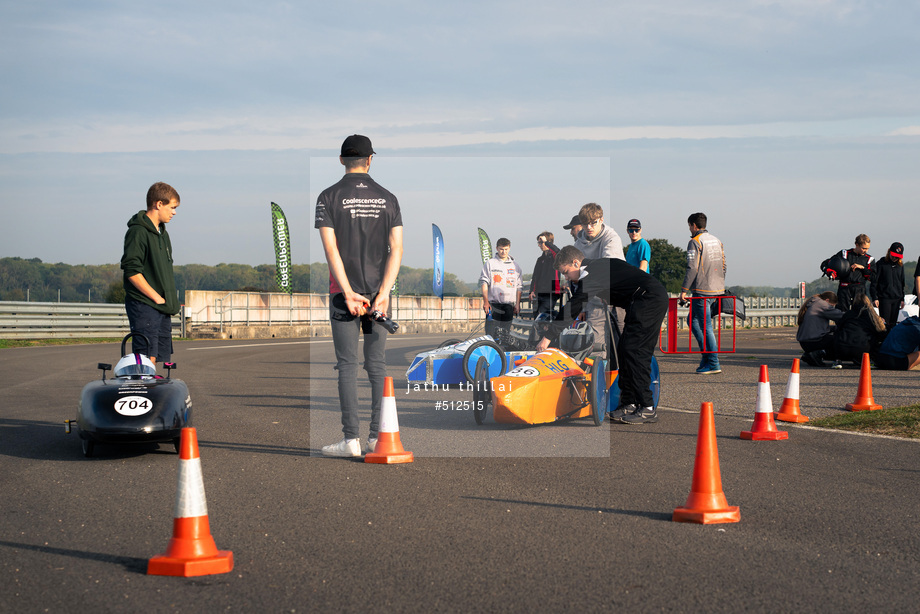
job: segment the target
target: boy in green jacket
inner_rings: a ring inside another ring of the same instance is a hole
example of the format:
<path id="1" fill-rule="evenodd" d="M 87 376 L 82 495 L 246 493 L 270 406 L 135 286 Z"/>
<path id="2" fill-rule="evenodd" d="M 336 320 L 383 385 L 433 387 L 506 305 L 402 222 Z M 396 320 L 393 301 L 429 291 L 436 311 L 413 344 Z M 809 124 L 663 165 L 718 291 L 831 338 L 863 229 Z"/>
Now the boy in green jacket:
<path id="1" fill-rule="evenodd" d="M 147 194 L 147 210 L 138 212 L 128 222 L 121 265 L 124 273 L 125 305 L 132 333 L 145 336 L 149 346 L 141 336 L 132 338 L 132 349 L 136 352 L 146 355 L 155 363 L 169 361 L 172 351 L 171 316 L 179 312 L 179 305 L 174 276 L 171 242 L 165 226 L 175 214 L 181 199 L 175 189 L 166 183 L 158 182 L 150 187 Z"/>

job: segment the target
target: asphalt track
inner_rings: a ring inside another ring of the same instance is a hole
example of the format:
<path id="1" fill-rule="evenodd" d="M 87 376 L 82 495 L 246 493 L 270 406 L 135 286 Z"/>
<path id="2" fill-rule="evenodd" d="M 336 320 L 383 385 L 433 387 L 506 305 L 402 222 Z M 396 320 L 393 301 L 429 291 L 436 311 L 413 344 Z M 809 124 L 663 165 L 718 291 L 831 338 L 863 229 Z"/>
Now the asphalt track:
<path id="1" fill-rule="evenodd" d="M 147 559 L 164 551 L 170 536 L 178 462 L 171 446 L 97 446 L 97 458 L 83 459 L 76 434 L 64 435 L 62 420 L 73 417 L 81 386 L 98 376 L 96 362 L 117 360 L 118 344 L 0 350 L 0 612 L 25 612 L 376 611 L 441 612 L 628 611 L 914 612 L 920 591 L 920 443 L 782 425 L 791 434 L 786 442 L 748 442 L 737 435 L 751 425 L 759 365 L 769 365 L 774 405 L 782 399 L 791 359 L 797 356 L 791 328 L 742 331 L 735 354 L 723 356 L 723 375 L 696 376 L 694 356 L 662 356 L 661 422 L 638 427 L 580 422 L 542 427 L 475 426 L 468 411 L 435 409 L 436 401 L 468 398 L 467 391 L 405 392 L 405 370 L 410 358 L 446 337 L 394 336 L 387 345 L 391 373 L 396 380 L 402 442 L 417 455 L 412 465 L 383 466 L 317 456 L 320 447 L 340 438 L 329 340 L 178 341 L 175 360 L 192 393 L 212 532 L 219 548 L 234 551 L 235 569 L 227 574 L 188 579 L 145 576 Z M 699 404 L 714 402 L 723 488 L 729 503 L 741 507 L 741 523 L 703 526 L 670 522 L 672 510 L 685 503 L 691 483 Z M 838 413 L 855 395 L 859 371 L 802 369 L 802 411 L 813 418 Z M 872 372 L 875 400 L 886 407 L 914 403 L 920 398 L 920 374 Z"/>

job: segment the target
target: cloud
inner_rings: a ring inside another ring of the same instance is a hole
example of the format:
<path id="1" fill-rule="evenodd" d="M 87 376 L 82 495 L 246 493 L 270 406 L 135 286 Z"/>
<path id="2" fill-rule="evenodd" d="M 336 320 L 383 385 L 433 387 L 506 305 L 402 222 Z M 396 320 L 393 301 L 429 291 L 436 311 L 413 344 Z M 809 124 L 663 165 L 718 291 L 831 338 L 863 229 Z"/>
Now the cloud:
<path id="1" fill-rule="evenodd" d="M 886 134 L 889 136 L 920 136 L 920 125 L 914 125 L 913 126 L 909 126 L 901 127 Z"/>
<path id="2" fill-rule="evenodd" d="M 848 0 L 829 2 L 782 1 L 764 2 L 651 0 L 647 2 L 579 2 L 575 6 L 537 0 L 444 4 L 406 0 L 394 3 L 365 3 L 360 20 L 350 19 L 339 6 L 313 3 L 165 2 L 140 5 L 130 2 L 47 2 L 38 7 L 8 2 L 0 11 L 0 41 L 15 53 L 2 54 L 0 65 L 3 151 L 107 151 L 132 151 L 178 147 L 226 148 L 295 147 L 353 125 L 401 127 L 400 134 L 449 134 L 452 142 L 478 142 L 489 132 L 500 142 L 517 133 L 577 129 L 579 134 L 631 128 L 644 135 L 661 133 L 651 126 L 701 127 L 854 120 L 915 115 L 920 88 L 912 61 L 920 51 L 911 26 L 920 10 L 912 5 L 893 8 Z"/>
<path id="3" fill-rule="evenodd" d="M 514 117 L 479 116 L 468 109 L 440 109 L 408 114 L 402 110 L 382 111 L 356 118 L 324 110 L 285 116 L 254 112 L 250 114 L 170 118 L 152 122 L 134 118 L 96 118 L 77 123 L 58 121 L 24 125 L 17 121 L 0 120 L 0 153 L 11 154 L 43 152 L 90 153 L 164 151 L 267 150 L 302 149 L 335 150 L 344 135 L 355 132 L 367 133 L 389 150 L 434 150 L 479 145 L 518 143 L 585 142 L 612 142 L 642 139 L 674 139 L 691 140 L 804 137 L 836 137 L 851 138 L 918 135 L 917 126 L 904 126 L 904 118 L 865 118 L 837 121 L 771 122 L 752 124 L 663 125 L 533 125 Z"/>

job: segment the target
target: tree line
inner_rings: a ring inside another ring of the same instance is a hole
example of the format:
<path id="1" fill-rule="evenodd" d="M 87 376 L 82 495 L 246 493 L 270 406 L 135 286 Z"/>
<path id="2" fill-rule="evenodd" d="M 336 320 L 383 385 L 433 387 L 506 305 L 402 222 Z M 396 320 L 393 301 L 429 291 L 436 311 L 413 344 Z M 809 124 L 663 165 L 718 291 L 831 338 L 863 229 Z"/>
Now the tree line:
<path id="1" fill-rule="evenodd" d="M 0 301 L 120 303 L 124 301 L 123 273 L 118 264 L 90 265 L 73 265 L 62 263 L 45 263 L 40 258 L 0 257 Z M 198 264 L 178 265 L 174 267 L 177 288 L 181 301 L 186 290 L 276 292 L 275 265 L 251 265 L 222 263 L 215 266 Z M 329 292 L 329 271 L 326 263 L 294 265 L 291 270 L 292 286 L 295 292 Z M 398 290 L 401 295 L 432 295 L 433 269 L 420 269 L 403 266 L 399 269 Z M 473 291 L 475 285 L 465 283 L 451 273 L 446 273 L 444 281 L 445 295 L 462 296 Z"/>
<path id="2" fill-rule="evenodd" d="M 62 263 L 46 263 L 38 258 L 0 257 L 0 301 L 65 302 L 123 302 L 124 294 L 121 269 L 118 264 L 88 265 L 73 265 Z M 177 287 L 181 301 L 186 290 L 277 292 L 274 264 L 251 265 L 222 263 L 214 266 L 197 264 L 179 265 L 175 267 Z M 678 294 L 686 268 L 686 252 L 663 239 L 649 239 L 652 256 L 650 273 L 662 282 L 670 293 Z M 328 292 L 329 272 L 326 263 L 293 265 L 291 273 L 294 292 Z M 398 280 L 398 293 L 402 295 L 431 295 L 433 270 L 401 266 Z M 798 287 L 733 286 L 729 289 L 740 296 L 798 297 Z M 479 296 L 478 281 L 464 282 L 451 273 L 445 273 L 444 296 Z M 806 284 L 806 296 L 836 288 L 836 283 L 824 278 L 818 278 Z M 910 278 L 916 262 L 905 262 L 906 278 Z M 531 264 L 521 265 L 525 272 L 525 284 L 529 281 Z M 912 277 L 907 289 L 912 290 Z"/>

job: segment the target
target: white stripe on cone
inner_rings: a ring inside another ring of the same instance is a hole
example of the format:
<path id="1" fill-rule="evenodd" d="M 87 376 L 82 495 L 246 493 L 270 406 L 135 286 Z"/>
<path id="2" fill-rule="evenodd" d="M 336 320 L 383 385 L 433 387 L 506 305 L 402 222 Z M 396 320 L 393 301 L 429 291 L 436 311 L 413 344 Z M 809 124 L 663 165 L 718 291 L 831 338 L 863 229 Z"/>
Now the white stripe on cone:
<path id="1" fill-rule="evenodd" d="M 179 518 L 208 516 L 200 457 L 195 458 L 180 460 L 180 469 L 174 517 Z"/>
<path id="2" fill-rule="evenodd" d="M 384 396 L 381 400 L 381 414 L 379 430 L 380 433 L 398 433 L 399 429 L 395 397 Z"/>
<path id="3" fill-rule="evenodd" d="M 759 382 L 758 387 L 756 413 L 773 413 L 772 404 L 772 399 L 770 389 L 769 382 Z"/>
<path id="4" fill-rule="evenodd" d="M 785 398 L 799 400 L 799 373 L 792 372 L 789 377 L 786 389 Z"/>

